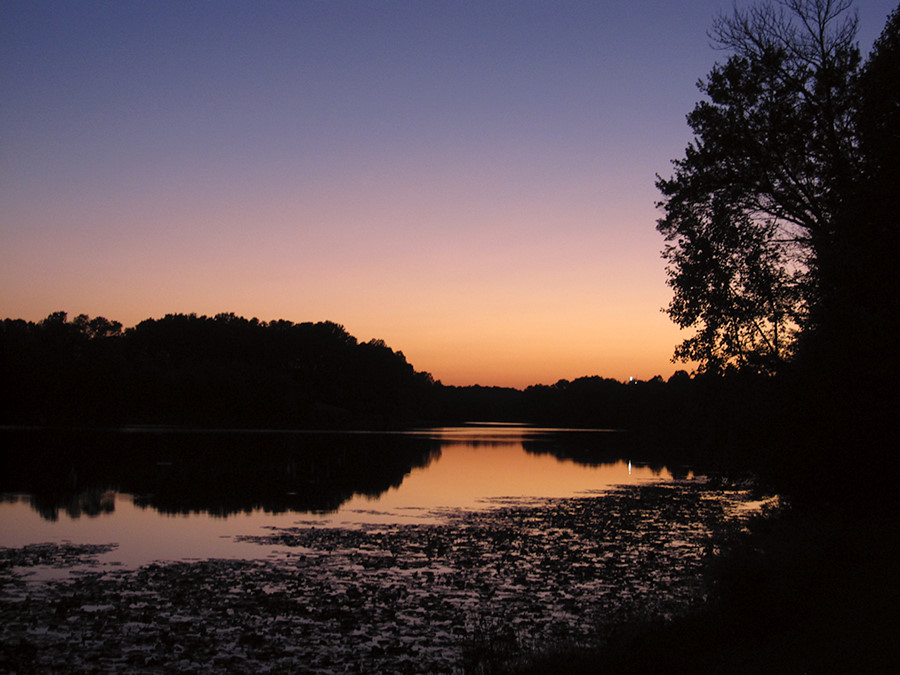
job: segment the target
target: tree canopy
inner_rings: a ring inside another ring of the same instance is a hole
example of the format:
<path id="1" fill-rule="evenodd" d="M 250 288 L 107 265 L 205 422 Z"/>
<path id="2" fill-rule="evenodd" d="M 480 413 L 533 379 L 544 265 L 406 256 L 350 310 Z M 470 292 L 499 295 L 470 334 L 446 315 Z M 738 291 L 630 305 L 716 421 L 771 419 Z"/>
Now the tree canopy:
<path id="1" fill-rule="evenodd" d="M 179 314 L 146 320 L 124 331 L 120 322 L 80 315 L 69 322 L 66 312 L 55 312 L 39 323 L 7 319 L 0 322 L 0 396 L 3 400 L 0 422 L 7 424 L 43 424 L 88 426 L 130 424 L 155 424 L 224 427 L 389 427 L 403 425 L 427 415 L 427 393 L 435 384 L 428 373 L 415 371 L 402 354 L 378 340 L 360 343 L 339 324 L 328 322 L 259 321 L 225 313 L 213 317 Z"/>
<path id="2" fill-rule="evenodd" d="M 799 337 L 818 320 L 829 273 L 827 267 L 842 239 L 838 235 L 862 163 L 858 131 L 859 103 L 857 82 L 861 60 L 855 39 L 857 22 L 850 0 L 778 0 L 718 17 L 711 33 L 717 45 L 731 54 L 725 63 L 716 65 L 699 86 L 705 97 L 686 118 L 695 136 L 669 178 L 656 177 L 664 214 L 656 226 L 667 242 L 663 252 L 673 298 L 665 311 L 676 324 L 696 331 L 676 349 L 676 359 L 698 362 L 700 371 L 718 372 L 730 365 L 773 373 L 795 353 Z"/>

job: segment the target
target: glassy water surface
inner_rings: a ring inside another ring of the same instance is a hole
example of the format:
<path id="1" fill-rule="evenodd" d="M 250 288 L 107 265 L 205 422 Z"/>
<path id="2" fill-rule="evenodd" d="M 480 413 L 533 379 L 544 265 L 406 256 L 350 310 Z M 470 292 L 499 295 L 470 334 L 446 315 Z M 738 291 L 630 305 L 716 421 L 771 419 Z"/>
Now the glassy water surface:
<path id="1" fill-rule="evenodd" d="M 315 433 L 172 431 L 141 429 L 97 433 L 5 431 L 0 510 L 0 547 L 19 547 L 35 543 L 118 544 L 116 549 L 100 557 L 101 563 L 136 567 L 153 561 L 219 558 L 258 558 L 279 550 L 234 540 L 237 535 L 262 535 L 272 529 L 303 525 L 352 528 L 360 525 L 433 522 L 449 511 L 493 508 L 505 498 L 567 497 L 607 490 L 613 486 L 672 478 L 667 468 L 643 464 L 629 453 L 627 439 L 617 432 L 545 429 L 514 425 L 470 425 L 392 433 Z"/>

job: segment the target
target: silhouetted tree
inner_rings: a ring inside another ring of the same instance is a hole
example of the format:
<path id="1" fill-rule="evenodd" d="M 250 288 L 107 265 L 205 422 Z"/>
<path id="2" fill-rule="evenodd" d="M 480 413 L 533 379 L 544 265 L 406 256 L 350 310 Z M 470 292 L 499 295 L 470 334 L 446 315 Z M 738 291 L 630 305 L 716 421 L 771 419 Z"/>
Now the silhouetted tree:
<path id="1" fill-rule="evenodd" d="M 851 195 L 837 222 L 834 247 L 821 264 L 823 300 L 815 322 L 816 332 L 812 346 L 818 358 L 839 359 L 857 369 L 885 371 L 887 362 L 893 362 L 896 370 L 895 347 L 900 316 L 900 302 L 895 292 L 897 253 L 900 249 L 900 141 L 900 12 L 900 7 L 893 12 L 860 73 L 856 90 L 858 109 L 856 130 L 860 161 L 853 179 Z"/>
<path id="2" fill-rule="evenodd" d="M 837 222 L 859 165 L 854 127 L 856 101 L 852 84 L 860 60 L 855 41 L 857 19 L 850 11 L 850 0 L 778 0 L 718 18 L 712 33 L 719 46 L 733 53 L 724 65 L 716 65 L 699 88 L 709 99 L 698 103 L 687 119 L 695 135 L 670 179 L 657 178 L 665 214 L 656 226 L 668 242 L 663 254 L 668 262 L 668 282 L 675 294 L 666 311 L 677 325 L 697 331 L 676 349 L 677 359 L 698 361 L 700 370 L 718 372 L 730 364 L 773 373 L 792 353 L 798 333 L 804 329 L 821 296 L 819 263 L 834 251 Z"/>
<path id="3" fill-rule="evenodd" d="M 804 439 L 806 446 L 796 454 L 814 456 L 822 474 L 816 482 L 822 486 L 833 482 L 844 493 L 860 498 L 893 489 L 889 482 L 897 469 L 900 458 L 892 449 L 896 444 L 896 411 L 900 405 L 898 337 L 900 333 L 900 298 L 897 293 L 897 257 L 900 247 L 900 79 L 900 7 L 893 12 L 859 76 L 855 91 L 859 100 L 856 124 L 859 164 L 843 209 L 836 220 L 833 250 L 821 259 L 819 268 L 822 297 L 811 327 L 800 345 L 794 401 L 802 427 L 790 435 Z M 798 466 L 794 472 L 808 484 L 808 466 Z M 848 456 L 853 456 L 853 467 L 846 467 Z"/>

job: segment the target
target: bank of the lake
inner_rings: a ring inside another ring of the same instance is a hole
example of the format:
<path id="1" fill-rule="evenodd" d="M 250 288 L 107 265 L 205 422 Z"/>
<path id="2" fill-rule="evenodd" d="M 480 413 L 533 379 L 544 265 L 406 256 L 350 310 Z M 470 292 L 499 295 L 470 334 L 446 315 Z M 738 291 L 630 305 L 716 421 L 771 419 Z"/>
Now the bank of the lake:
<path id="1" fill-rule="evenodd" d="M 900 598 L 896 576 L 897 532 L 894 510 L 876 500 L 852 507 L 845 502 L 799 503 L 779 510 L 777 517 L 752 517 L 742 524 L 742 531 L 722 540 L 726 543 L 705 573 L 711 592 L 706 603 L 670 621 L 655 619 L 622 624 L 600 649 L 561 649 L 535 659 L 515 672 L 522 675 L 553 673 L 623 675 L 683 673 L 745 675 L 764 673 L 892 673 L 900 659 L 900 647 L 896 641 L 897 609 Z"/>

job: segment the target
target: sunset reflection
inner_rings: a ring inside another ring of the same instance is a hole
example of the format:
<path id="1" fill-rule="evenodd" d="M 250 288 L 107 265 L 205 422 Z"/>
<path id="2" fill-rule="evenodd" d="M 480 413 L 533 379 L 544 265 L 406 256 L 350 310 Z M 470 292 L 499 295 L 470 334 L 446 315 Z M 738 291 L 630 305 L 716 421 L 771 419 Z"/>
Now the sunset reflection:
<path id="1" fill-rule="evenodd" d="M 554 430 L 516 425 L 472 425 L 415 432 L 441 441 L 440 456 L 428 466 L 414 469 L 400 485 L 375 498 L 357 495 L 342 506 L 338 513 L 322 518 L 334 522 L 373 521 L 384 522 L 446 508 L 482 508 L 488 505 L 487 500 L 506 497 L 533 498 L 563 498 L 594 491 L 607 490 L 615 486 L 671 478 L 671 472 L 633 463 L 631 459 L 616 458 L 590 465 L 559 457 L 549 452 L 538 454 L 526 451 L 523 441 L 536 438 L 546 438 L 551 434 L 562 439 L 566 437 L 566 430 Z M 601 438 L 611 432 L 571 430 L 571 433 L 592 433 Z"/>
<path id="2" fill-rule="evenodd" d="M 510 496 L 525 497 L 567 497 L 590 491 L 608 489 L 616 485 L 672 477 L 668 471 L 654 471 L 648 467 L 632 466 L 629 461 L 621 460 L 598 466 L 583 466 L 569 460 L 561 460 L 549 455 L 538 456 L 526 454 L 521 443 L 500 444 L 489 446 L 483 443 L 456 443 L 443 447 L 440 459 L 426 470 L 414 470 L 401 486 L 373 500 L 357 497 L 346 504 L 341 511 L 349 511 L 355 506 L 376 504 L 379 509 L 402 508 L 478 507 L 487 499 Z"/>
<path id="3" fill-rule="evenodd" d="M 222 434 L 206 436 L 166 434 L 163 448 L 187 442 L 196 464 L 150 462 L 166 475 L 181 476 L 174 484 L 168 479 L 156 484 L 157 495 L 120 487 L 119 491 L 87 487 L 58 503 L 48 495 L 40 496 L 10 493 L 0 507 L 0 546 L 22 546 L 32 543 L 70 540 L 93 544 L 117 543 L 119 548 L 101 557 L 106 562 L 116 561 L 133 567 L 157 559 L 240 557 L 254 552 L 248 545 L 233 541 L 236 535 L 253 535 L 271 527 L 291 527 L 301 523 L 330 526 L 437 522 L 448 511 L 490 509 L 497 499 L 563 498 L 607 490 L 615 486 L 671 478 L 669 470 L 644 466 L 610 447 L 610 441 L 621 437 L 617 432 L 546 429 L 521 425 L 474 425 L 384 433 L 297 435 L 286 451 L 278 438 Z M 324 483 L 310 482 L 311 477 L 329 475 L 338 482 L 342 464 L 325 464 L 305 477 L 305 465 L 316 466 L 314 438 L 358 465 L 375 451 L 383 457 L 408 457 L 410 463 L 397 463 L 395 476 L 371 483 L 356 483 L 352 473 L 346 475 L 347 485 L 331 484 L 336 500 L 312 501 L 279 493 L 277 478 L 291 465 L 298 476 L 292 490 L 323 490 Z M 222 470 L 227 477 L 239 465 L 244 479 L 231 487 L 243 489 L 262 477 L 263 483 L 247 493 L 246 501 L 232 501 L 224 508 L 219 494 L 198 482 L 198 476 Z M 129 435 L 111 446 L 111 452 L 135 452 L 149 438 Z M 254 478 L 249 475 L 268 461 L 272 471 Z M 105 445 L 97 441 L 93 450 L 102 454 Z M 92 480 L 86 466 L 82 470 L 84 480 Z M 133 479 L 122 473 L 121 486 Z M 244 455 L 226 451 L 232 445 Z M 247 464 L 248 451 L 255 459 Z"/>

